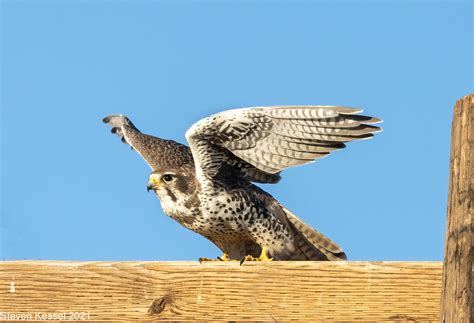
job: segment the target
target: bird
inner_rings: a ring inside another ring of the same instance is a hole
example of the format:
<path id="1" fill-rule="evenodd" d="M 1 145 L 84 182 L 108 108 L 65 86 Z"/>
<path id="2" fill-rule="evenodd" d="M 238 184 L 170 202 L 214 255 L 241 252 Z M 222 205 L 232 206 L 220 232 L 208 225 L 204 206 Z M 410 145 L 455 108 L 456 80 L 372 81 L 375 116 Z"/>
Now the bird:
<path id="1" fill-rule="evenodd" d="M 188 229 L 201 235 L 216 245 L 224 253 L 215 259 L 198 258 L 204 260 L 228 261 L 232 260 L 253 261 L 307 260 L 328 261 L 346 260 L 347 256 L 340 246 L 327 237 L 304 222 L 257 184 L 277 184 L 281 178 L 281 172 L 287 168 L 311 163 L 345 147 L 347 142 L 371 138 L 382 129 L 375 125 L 383 120 L 361 114 L 362 109 L 339 106 L 264 106 L 227 110 L 199 120 L 187 130 L 185 136 L 189 146 L 167 139 L 163 139 L 140 132 L 126 115 L 109 115 L 102 120 L 111 126 L 111 131 L 140 155 L 152 169 L 146 189 L 154 192 L 159 200 L 164 213 Z"/>

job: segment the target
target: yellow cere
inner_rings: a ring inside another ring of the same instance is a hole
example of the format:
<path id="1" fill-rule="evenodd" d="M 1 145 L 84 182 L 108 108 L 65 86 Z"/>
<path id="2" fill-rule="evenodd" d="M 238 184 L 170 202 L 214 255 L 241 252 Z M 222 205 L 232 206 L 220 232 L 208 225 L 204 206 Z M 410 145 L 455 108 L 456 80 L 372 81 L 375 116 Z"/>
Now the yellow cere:
<path id="1" fill-rule="evenodd" d="M 153 184 L 158 185 L 160 182 L 159 178 L 155 175 L 154 174 L 150 176 L 150 183 Z"/>

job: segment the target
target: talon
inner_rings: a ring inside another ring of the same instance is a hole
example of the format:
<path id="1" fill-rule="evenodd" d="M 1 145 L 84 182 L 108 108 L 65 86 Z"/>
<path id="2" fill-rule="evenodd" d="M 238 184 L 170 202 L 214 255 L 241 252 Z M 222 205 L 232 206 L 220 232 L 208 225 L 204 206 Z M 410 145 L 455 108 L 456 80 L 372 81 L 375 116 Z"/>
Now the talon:
<path id="1" fill-rule="evenodd" d="M 249 259 L 247 258 L 252 256 L 244 256 L 240 261 L 240 266 L 247 260 Z"/>
<path id="2" fill-rule="evenodd" d="M 228 254 L 226 253 L 225 253 L 221 256 L 216 258 L 219 260 L 222 261 L 229 261 L 231 260 Z"/>
<path id="3" fill-rule="evenodd" d="M 204 261 L 232 261 L 227 253 L 222 254 L 224 255 L 217 257 L 216 259 L 201 257 L 200 256 L 199 261 L 200 263 Z"/>
<path id="4" fill-rule="evenodd" d="M 267 254 L 266 249 L 267 248 L 263 247 L 260 255 L 258 258 L 252 257 L 254 256 L 248 255 L 246 256 L 241 259 L 240 264 L 241 265 L 246 261 L 273 261 L 273 258 L 268 257 Z"/>
<path id="5" fill-rule="evenodd" d="M 216 261 L 219 259 L 215 259 L 209 258 L 201 257 L 198 259 L 200 263 L 210 261 Z"/>
<path id="6" fill-rule="evenodd" d="M 256 258 L 250 255 L 246 255 L 248 256 L 244 256 L 240 261 L 240 265 L 241 265 L 246 261 L 258 261 L 258 258 Z"/>

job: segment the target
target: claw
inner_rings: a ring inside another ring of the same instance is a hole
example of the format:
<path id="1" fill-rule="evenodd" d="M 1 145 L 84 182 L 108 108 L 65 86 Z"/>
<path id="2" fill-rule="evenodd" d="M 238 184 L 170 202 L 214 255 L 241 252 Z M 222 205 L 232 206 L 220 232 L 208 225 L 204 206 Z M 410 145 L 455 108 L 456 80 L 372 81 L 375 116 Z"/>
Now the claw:
<path id="1" fill-rule="evenodd" d="M 231 261 L 230 257 L 229 256 L 227 253 L 222 254 L 224 255 L 217 257 L 216 259 L 201 257 L 200 256 L 199 261 L 200 263 L 210 261 Z"/>
<path id="2" fill-rule="evenodd" d="M 249 260 L 247 261 L 256 261 L 257 258 L 252 257 L 254 256 L 248 255 L 246 256 L 244 256 L 240 261 L 240 265 L 242 265 L 245 261 Z"/>
<path id="3" fill-rule="evenodd" d="M 225 253 L 221 256 L 216 258 L 219 260 L 222 261 L 229 261 L 231 260 L 228 254 L 226 253 Z"/>
<path id="4" fill-rule="evenodd" d="M 257 258 L 256 258 L 250 255 L 248 255 L 244 257 L 240 260 L 240 265 L 241 265 L 246 261 L 271 261 L 274 259 L 267 256 L 266 248 L 264 247 L 263 246 L 260 256 Z"/>
<path id="5" fill-rule="evenodd" d="M 198 259 L 199 263 L 210 261 L 217 261 L 217 259 L 208 258 L 202 257 L 201 257 Z"/>

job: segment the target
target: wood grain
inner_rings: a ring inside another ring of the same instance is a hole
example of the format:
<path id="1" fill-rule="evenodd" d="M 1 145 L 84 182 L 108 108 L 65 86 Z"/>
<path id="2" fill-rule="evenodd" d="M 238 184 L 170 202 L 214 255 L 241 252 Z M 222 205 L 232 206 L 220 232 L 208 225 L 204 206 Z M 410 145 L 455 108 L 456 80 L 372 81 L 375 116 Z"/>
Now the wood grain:
<path id="1" fill-rule="evenodd" d="M 472 299 L 472 263 L 474 239 L 472 237 L 474 209 L 474 100 L 474 93 L 458 100 L 455 106 L 452 127 L 450 170 L 446 236 L 445 245 L 445 255 L 443 277 L 443 290 L 441 302 L 441 322 L 470 322 L 474 320 L 471 307 Z"/>
<path id="2" fill-rule="evenodd" d="M 12 261 L 0 263 L 0 312 L 34 314 L 36 313 L 89 312 L 91 320 L 256 320 L 264 321 L 297 320 L 311 321 L 335 319 L 373 321 L 391 320 L 399 322 L 439 320 L 442 276 L 442 262 L 297 262 L 245 263 L 241 266 L 236 262 L 215 262 L 211 263 L 185 262 L 75 262 L 53 261 Z"/>

